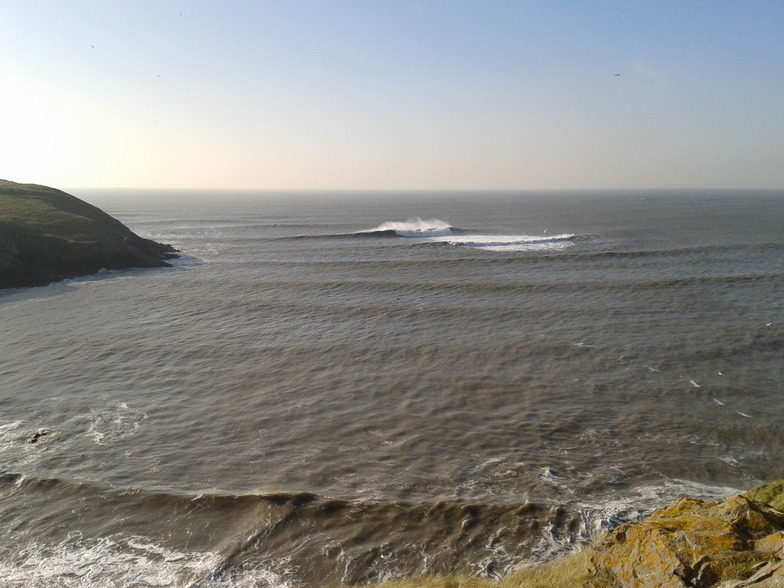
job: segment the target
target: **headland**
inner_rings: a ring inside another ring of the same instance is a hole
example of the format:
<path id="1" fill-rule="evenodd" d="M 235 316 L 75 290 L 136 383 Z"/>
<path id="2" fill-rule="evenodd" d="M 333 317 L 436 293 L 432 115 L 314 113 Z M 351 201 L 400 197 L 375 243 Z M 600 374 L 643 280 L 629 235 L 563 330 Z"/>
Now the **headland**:
<path id="1" fill-rule="evenodd" d="M 103 269 L 114 270 L 133 268 L 150 268 L 171 266 L 166 260 L 177 257 L 176 250 L 171 246 L 140 237 L 116 219 L 98 208 L 65 192 L 45 186 L 0 180 L 0 289 L 41 286 L 69 278 L 93 274 Z"/>

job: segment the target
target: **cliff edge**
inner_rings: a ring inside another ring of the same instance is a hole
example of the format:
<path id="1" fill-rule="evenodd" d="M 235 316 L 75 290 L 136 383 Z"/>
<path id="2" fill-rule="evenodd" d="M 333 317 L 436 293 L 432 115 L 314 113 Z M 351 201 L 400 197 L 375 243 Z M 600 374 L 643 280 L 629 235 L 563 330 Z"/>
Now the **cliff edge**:
<path id="1" fill-rule="evenodd" d="M 102 269 L 113 270 L 140 267 L 148 268 L 169 266 L 166 260 L 177 256 L 173 247 L 139 237 L 120 222 L 98 208 L 62 191 L 44 186 L 0 180 L 0 289 L 39 286 L 73 277 L 92 274 Z"/>

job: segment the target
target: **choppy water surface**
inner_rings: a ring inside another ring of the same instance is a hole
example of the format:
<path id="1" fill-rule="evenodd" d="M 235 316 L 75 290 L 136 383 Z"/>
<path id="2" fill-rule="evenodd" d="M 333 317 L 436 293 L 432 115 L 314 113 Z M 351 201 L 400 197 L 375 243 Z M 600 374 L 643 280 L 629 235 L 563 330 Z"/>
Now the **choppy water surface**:
<path id="1" fill-rule="evenodd" d="M 313 586 L 450 571 L 497 577 L 522 564 L 548 558 L 589 540 L 596 531 L 649 511 L 681 495 L 716 496 L 784 475 L 782 457 L 784 262 L 784 193 L 305 194 L 77 192 L 139 233 L 180 248 L 184 256 L 170 269 L 106 273 L 44 288 L 0 292 L 0 520 L 6 532 L 0 543 L 0 573 L 8 586 Z"/>

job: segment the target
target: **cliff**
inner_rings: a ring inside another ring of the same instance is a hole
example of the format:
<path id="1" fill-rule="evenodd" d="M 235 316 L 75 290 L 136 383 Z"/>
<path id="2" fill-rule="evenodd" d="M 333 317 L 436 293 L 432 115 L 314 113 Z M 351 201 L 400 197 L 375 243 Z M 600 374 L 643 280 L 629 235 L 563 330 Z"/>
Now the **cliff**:
<path id="1" fill-rule="evenodd" d="M 139 237 L 118 221 L 98 208 L 62 191 L 39 185 L 18 183 L 0 180 L 0 289 L 39 286 L 73 277 L 96 273 L 102 269 L 114 270 L 138 267 L 148 268 L 169 266 L 166 260 L 177 256 L 173 247 Z"/>

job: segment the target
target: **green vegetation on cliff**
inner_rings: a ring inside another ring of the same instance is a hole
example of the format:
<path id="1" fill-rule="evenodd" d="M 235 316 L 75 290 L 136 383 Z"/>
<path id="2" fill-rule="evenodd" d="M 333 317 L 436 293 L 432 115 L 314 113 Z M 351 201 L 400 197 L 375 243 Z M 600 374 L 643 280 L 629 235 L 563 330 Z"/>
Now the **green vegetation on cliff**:
<path id="1" fill-rule="evenodd" d="M 743 495 L 750 499 L 760 503 L 766 504 L 779 511 L 784 513 L 784 480 L 778 480 L 766 484 L 748 491 Z"/>
<path id="2" fill-rule="evenodd" d="M 137 267 L 161 267 L 169 265 L 165 260 L 176 256 L 172 247 L 139 237 L 117 220 L 98 208 L 60 190 L 33 184 L 21 184 L 0 179 L 0 289 L 7 288 L 39 286 L 73 277 L 95 273 L 102 269 L 116 270 Z"/>

